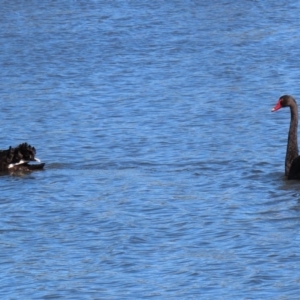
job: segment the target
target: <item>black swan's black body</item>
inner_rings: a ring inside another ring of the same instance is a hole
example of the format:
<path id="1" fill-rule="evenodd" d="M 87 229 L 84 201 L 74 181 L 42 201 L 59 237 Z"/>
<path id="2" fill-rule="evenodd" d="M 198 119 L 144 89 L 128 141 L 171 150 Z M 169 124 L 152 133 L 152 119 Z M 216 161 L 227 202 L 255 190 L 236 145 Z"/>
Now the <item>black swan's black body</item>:
<path id="1" fill-rule="evenodd" d="M 291 117 L 288 139 L 286 155 L 285 162 L 285 174 L 288 179 L 300 179 L 300 157 L 298 153 L 298 141 L 297 137 L 298 123 L 298 108 L 297 104 L 295 100 L 292 96 L 288 95 L 283 95 L 278 101 L 276 105 L 271 111 L 276 111 L 284 107 L 290 107 Z"/>
<path id="2" fill-rule="evenodd" d="M 40 162 L 40 160 L 35 157 L 36 152 L 35 148 L 31 146 L 26 143 L 24 143 L 14 148 L 10 147 L 6 150 L 0 150 L 0 171 L 3 172 L 19 171 L 24 172 L 43 169 L 45 164 Z M 28 163 L 31 161 L 36 161 L 40 163 L 31 165 Z"/>

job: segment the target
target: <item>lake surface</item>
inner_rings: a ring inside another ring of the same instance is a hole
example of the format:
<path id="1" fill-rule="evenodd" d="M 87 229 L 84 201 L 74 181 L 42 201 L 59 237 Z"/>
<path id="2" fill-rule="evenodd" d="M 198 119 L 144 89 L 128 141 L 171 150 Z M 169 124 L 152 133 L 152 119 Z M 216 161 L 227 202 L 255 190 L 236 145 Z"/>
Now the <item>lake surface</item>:
<path id="1" fill-rule="evenodd" d="M 2 1 L 0 12 L 1 70 L 0 90 L 1 150 L 26 141 L 37 148 L 37 157 L 46 163 L 45 171 L 18 176 L 6 175 L 0 177 L 0 244 L 0 293 L 2 299 L 300 299 L 300 182 L 284 180 L 284 162 L 290 114 L 287 109 L 272 114 L 271 109 L 282 94 L 291 94 L 300 100 L 299 1 L 187 1 L 16 1 Z"/>

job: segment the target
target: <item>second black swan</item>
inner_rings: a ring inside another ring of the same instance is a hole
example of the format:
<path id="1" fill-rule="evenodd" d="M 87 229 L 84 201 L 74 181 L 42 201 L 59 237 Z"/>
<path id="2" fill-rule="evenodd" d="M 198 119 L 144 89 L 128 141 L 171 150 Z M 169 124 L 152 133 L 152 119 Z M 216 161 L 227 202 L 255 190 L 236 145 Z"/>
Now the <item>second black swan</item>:
<path id="1" fill-rule="evenodd" d="M 285 107 L 290 107 L 291 117 L 290 126 L 288 136 L 287 148 L 285 160 L 285 174 L 288 179 L 300 179 L 300 157 L 298 153 L 298 141 L 297 137 L 298 123 L 298 108 L 297 104 L 295 100 L 292 96 L 288 95 L 283 95 L 285 96 L 280 97 L 276 105 L 272 110 L 273 112 Z"/>
<path id="2" fill-rule="evenodd" d="M 41 163 L 39 159 L 35 157 L 36 152 L 35 148 L 26 143 L 23 143 L 18 146 L 14 148 L 10 147 L 6 150 L 0 150 L 0 171 L 2 172 L 19 171 L 24 172 L 43 169 L 45 164 Z M 28 164 L 32 161 L 36 161 L 39 164 Z"/>

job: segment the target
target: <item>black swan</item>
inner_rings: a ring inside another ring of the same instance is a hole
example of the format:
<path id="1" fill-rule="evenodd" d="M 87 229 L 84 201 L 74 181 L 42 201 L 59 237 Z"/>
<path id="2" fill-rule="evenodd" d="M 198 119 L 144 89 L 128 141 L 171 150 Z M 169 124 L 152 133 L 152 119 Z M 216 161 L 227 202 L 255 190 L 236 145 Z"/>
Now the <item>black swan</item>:
<path id="1" fill-rule="evenodd" d="M 276 111 L 283 107 L 290 107 L 291 117 L 288 139 L 286 155 L 285 162 L 285 174 L 288 179 L 300 179 L 300 157 L 298 154 L 298 143 L 297 139 L 298 119 L 298 108 L 297 104 L 295 100 L 291 95 L 285 95 L 280 98 L 275 106 L 272 110 L 272 112 Z"/>
<path id="2" fill-rule="evenodd" d="M 26 143 L 23 143 L 18 146 L 14 148 L 11 147 L 7 150 L 0 150 L 0 171 L 3 172 L 19 171 L 24 172 L 43 169 L 45 164 L 40 162 L 40 160 L 35 157 L 36 152 L 35 148 L 31 146 Z M 31 161 L 36 161 L 40 163 L 31 165 L 28 163 Z"/>

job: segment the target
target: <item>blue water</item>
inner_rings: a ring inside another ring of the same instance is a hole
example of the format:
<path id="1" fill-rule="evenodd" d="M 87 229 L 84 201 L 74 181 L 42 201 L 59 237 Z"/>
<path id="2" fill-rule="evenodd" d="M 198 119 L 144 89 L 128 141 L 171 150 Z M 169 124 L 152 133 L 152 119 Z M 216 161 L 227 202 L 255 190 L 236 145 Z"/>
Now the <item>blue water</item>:
<path id="1" fill-rule="evenodd" d="M 299 1 L 187 1 L 19 1 L 2 1 L 0 9 L 0 91 L 1 149 L 27 141 L 37 148 L 37 157 L 46 163 L 45 171 L 15 176 L 0 176 L 0 247 L 0 299 L 299 299 L 300 287 L 300 183 L 284 179 L 284 161 L 289 120 L 288 109 L 271 114 L 271 109 L 281 95 L 288 93 L 300 100 Z"/>

